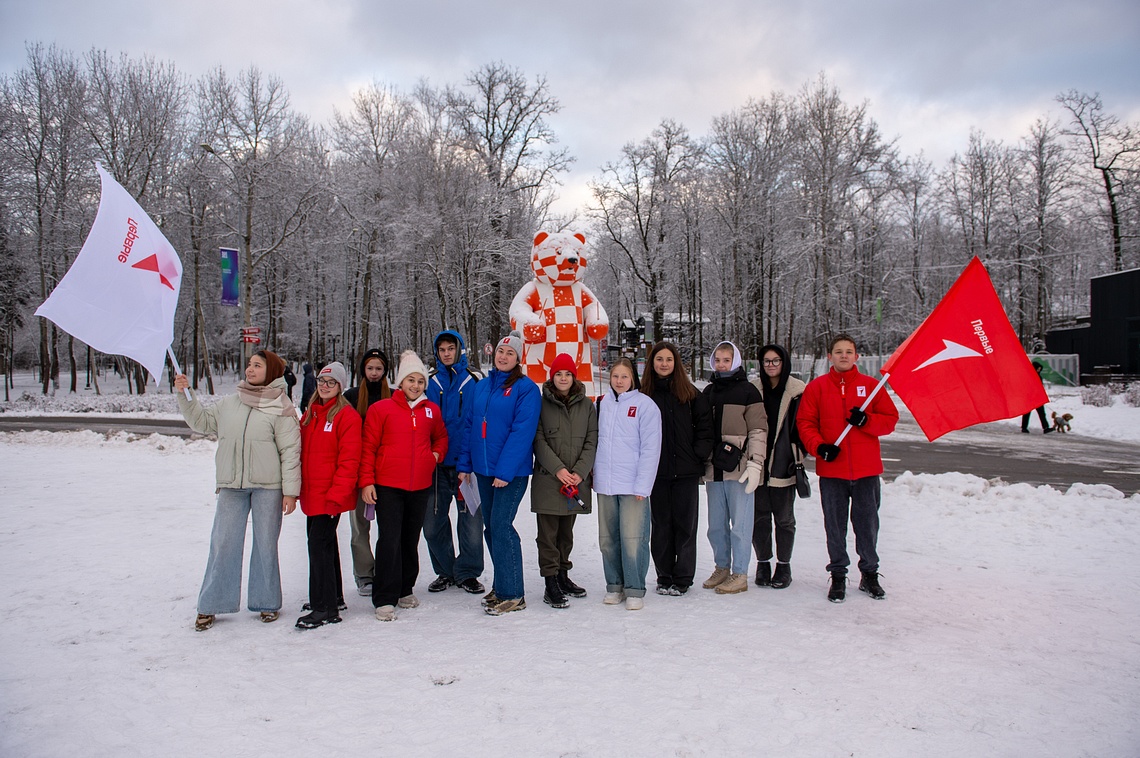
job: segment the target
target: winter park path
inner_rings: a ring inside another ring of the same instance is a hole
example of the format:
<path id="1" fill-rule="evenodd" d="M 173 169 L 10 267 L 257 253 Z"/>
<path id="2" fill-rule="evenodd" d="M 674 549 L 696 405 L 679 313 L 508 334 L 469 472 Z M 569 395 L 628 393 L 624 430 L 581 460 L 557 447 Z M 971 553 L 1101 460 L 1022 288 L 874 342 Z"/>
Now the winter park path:
<path id="1" fill-rule="evenodd" d="M 1030 435 L 1020 434 L 1015 424 L 1003 423 L 988 424 L 952 433 L 932 443 L 927 442 L 910 415 L 904 413 L 896 432 L 884 439 L 882 444 L 886 478 L 892 479 L 903 472 L 926 473 L 964 472 L 983 478 L 1050 486 L 1063 490 L 1075 483 L 1110 485 L 1126 495 L 1140 493 L 1140 444 L 1087 437 L 1076 434 L 1042 434 L 1035 424 Z M 118 432 L 147 435 L 154 433 L 187 438 L 194 434 L 180 419 L 56 416 L 0 416 L 0 432 L 29 431 L 65 431 L 88 430 L 106 434 Z"/>

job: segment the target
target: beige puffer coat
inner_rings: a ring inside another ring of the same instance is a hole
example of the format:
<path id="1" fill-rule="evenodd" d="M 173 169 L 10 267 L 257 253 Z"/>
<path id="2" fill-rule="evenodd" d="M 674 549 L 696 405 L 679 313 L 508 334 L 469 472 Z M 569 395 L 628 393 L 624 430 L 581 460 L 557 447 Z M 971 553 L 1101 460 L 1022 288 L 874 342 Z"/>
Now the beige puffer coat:
<path id="1" fill-rule="evenodd" d="M 298 497 L 300 493 L 300 427 L 296 417 L 275 415 L 245 405 L 236 394 L 228 395 L 212 406 L 203 406 L 196 397 L 188 401 L 181 391 L 177 396 L 180 409 L 187 423 L 193 430 L 202 434 L 217 435 L 218 445 L 215 459 L 217 488 L 248 488 L 281 489 L 284 496 Z M 277 378 L 268 386 L 286 388 L 284 378 Z"/>

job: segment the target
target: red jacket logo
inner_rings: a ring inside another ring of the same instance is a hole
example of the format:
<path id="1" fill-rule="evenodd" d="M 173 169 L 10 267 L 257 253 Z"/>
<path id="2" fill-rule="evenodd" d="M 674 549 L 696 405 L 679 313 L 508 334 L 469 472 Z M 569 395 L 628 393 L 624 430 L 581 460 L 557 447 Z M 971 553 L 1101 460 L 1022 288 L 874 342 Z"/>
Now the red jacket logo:
<path id="1" fill-rule="evenodd" d="M 509 397 L 513 388 L 509 387 L 504 389 L 503 396 L 505 397 Z"/>
<path id="2" fill-rule="evenodd" d="M 632 418 L 636 417 L 637 408 L 636 406 L 632 406 L 628 409 L 627 416 Z"/>

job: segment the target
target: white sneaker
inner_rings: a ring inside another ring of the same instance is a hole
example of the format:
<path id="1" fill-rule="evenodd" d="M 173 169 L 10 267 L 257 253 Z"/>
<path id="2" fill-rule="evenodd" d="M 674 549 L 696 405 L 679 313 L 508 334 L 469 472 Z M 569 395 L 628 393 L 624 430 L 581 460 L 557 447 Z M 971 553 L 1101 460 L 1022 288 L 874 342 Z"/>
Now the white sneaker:
<path id="1" fill-rule="evenodd" d="M 372 593 L 372 582 L 364 582 L 366 583 L 358 584 L 357 591 L 360 596 L 367 597 L 371 597 Z"/>
<path id="2" fill-rule="evenodd" d="M 397 619 L 395 606 L 389 605 L 384 605 L 376 608 L 375 613 L 377 620 L 382 621 L 393 621 Z"/>
<path id="3" fill-rule="evenodd" d="M 609 605 L 616 605 L 621 603 L 625 597 L 624 592 L 607 592 L 603 599 L 603 603 Z"/>
<path id="4" fill-rule="evenodd" d="M 397 605 L 401 608 L 417 608 L 420 604 L 418 600 L 413 594 L 409 594 L 409 595 L 399 598 Z"/>
<path id="5" fill-rule="evenodd" d="M 643 608 L 644 602 L 642 597 L 627 596 L 625 599 L 625 606 L 627 610 L 639 610 Z"/>

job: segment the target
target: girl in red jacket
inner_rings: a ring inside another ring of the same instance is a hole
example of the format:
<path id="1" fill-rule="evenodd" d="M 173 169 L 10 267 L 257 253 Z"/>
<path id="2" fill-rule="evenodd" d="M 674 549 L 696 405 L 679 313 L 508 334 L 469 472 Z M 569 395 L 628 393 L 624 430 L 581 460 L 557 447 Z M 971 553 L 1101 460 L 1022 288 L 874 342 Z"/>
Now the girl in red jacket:
<path id="1" fill-rule="evenodd" d="M 356 483 L 361 451 L 361 419 L 342 394 L 348 374 L 341 363 L 333 362 L 323 368 L 316 379 L 316 396 L 309 404 L 301 422 L 301 509 L 306 514 L 310 576 L 308 614 L 298 619 L 296 628 L 309 629 L 340 621 L 339 611 L 343 606 L 343 591 L 336 531 L 341 513 L 354 510 L 356 503 Z"/>
<path id="2" fill-rule="evenodd" d="M 372 596 L 378 621 L 393 621 L 396 617 L 396 607 L 413 608 L 420 604 L 412 592 L 419 571 L 418 546 L 436 465 L 445 456 L 448 445 L 446 429 L 440 408 L 424 396 L 428 371 L 414 351 L 405 351 L 400 358 L 394 394 L 369 408 L 364 424 L 362 457 L 359 479 L 364 502 L 374 504 L 377 528 L 376 561 Z"/>

